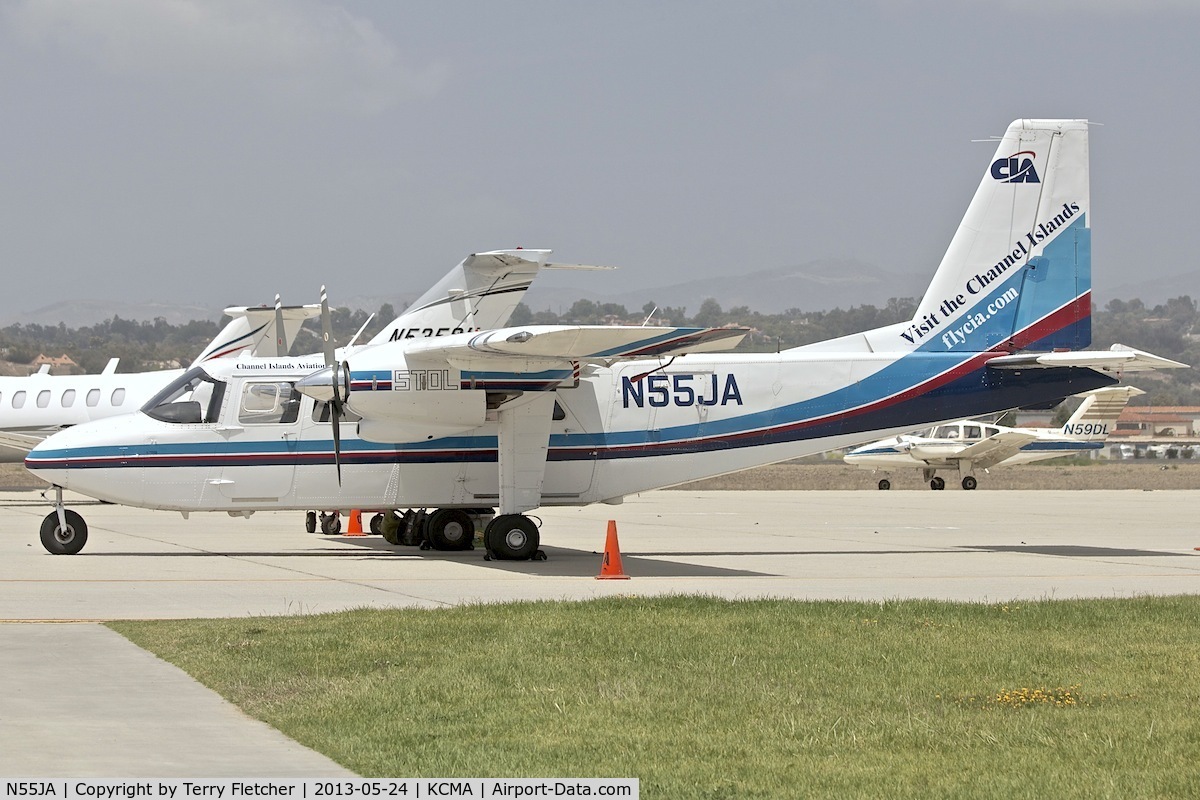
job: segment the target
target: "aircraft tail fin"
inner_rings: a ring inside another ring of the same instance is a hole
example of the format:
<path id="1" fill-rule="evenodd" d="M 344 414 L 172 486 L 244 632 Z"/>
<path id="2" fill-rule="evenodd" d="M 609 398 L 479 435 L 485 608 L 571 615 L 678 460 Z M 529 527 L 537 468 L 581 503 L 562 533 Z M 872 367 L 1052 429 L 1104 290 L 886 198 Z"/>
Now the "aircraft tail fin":
<path id="1" fill-rule="evenodd" d="M 1088 129 L 1087 120 L 1026 120 L 1013 121 L 1005 133 L 910 325 L 895 325 L 898 349 L 969 352 L 1076 349 L 1088 346 L 1091 336 L 1090 216 Z"/>
<path id="2" fill-rule="evenodd" d="M 374 345 L 391 341 L 448 335 L 504 327 L 515 308 L 550 255 L 550 250 L 513 249 L 493 251 L 469 255 L 367 344 Z"/>
<path id="3" fill-rule="evenodd" d="M 1129 386 L 1117 386 L 1099 389 L 1085 394 L 1083 402 L 1063 427 L 1062 434 L 1090 441 L 1104 441 L 1116 428 L 1116 421 L 1132 397 L 1144 394 L 1142 390 Z"/>
<path id="4" fill-rule="evenodd" d="M 320 305 L 311 304 L 299 306 L 228 307 L 223 312 L 232 319 L 202 352 L 194 363 L 200 363 L 211 359 L 236 355 L 277 355 L 277 350 L 282 349 L 285 355 L 304 321 L 319 315 Z M 279 318 L 283 320 L 284 331 L 281 337 L 277 330 Z"/>

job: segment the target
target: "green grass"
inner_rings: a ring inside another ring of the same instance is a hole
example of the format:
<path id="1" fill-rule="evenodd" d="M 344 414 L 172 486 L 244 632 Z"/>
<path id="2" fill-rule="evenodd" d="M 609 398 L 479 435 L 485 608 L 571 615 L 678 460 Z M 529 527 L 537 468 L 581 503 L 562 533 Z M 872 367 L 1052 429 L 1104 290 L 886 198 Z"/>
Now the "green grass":
<path id="1" fill-rule="evenodd" d="M 638 777 L 646 798 L 846 797 L 1065 798 L 1200 797 L 1200 597 L 981 605 L 909 601 L 880 604 L 776 601 L 728 602 L 704 597 L 474 606 L 440 610 L 359 611 L 309 617 L 112 623 L 113 628 L 187 671 L 253 715 L 364 776 L 443 776 Z"/>

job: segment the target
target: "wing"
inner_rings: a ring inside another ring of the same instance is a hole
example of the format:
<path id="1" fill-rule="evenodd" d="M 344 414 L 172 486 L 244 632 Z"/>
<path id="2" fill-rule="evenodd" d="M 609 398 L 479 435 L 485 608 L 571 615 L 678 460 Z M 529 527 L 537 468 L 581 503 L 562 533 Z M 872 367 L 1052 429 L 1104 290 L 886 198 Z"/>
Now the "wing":
<path id="1" fill-rule="evenodd" d="M 19 462 L 24 460 L 25 455 L 50 434 L 50 430 L 40 435 L 29 433 L 21 433 L 10 431 L 0 431 L 0 462 Z"/>
<path id="2" fill-rule="evenodd" d="M 975 468 L 987 469 L 1013 456 L 1026 444 L 1037 439 L 1034 435 L 1012 431 L 1007 431 L 996 434 L 972 445 L 959 452 L 954 458 L 958 460 L 969 460 Z"/>
<path id="3" fill-rule="evenodd" d="M 527 373 L 572 367 L 574 363 L 608 364 L 621 360 L 672 356 L 732 349 L 750 332 L 746 328 L 684 328 L 617 326 L 526 326 L 488 331 L 474 335 L 418 340 L 407 345 L 404 352 L 407 362 L 444 363 L 461 370 L 485 370 L 489 372 Z"/>

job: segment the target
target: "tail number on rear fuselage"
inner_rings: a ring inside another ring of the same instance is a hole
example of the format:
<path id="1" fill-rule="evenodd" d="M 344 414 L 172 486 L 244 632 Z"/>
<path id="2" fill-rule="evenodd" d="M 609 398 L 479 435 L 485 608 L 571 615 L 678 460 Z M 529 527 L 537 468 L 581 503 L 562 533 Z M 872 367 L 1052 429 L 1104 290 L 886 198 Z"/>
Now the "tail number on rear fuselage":
<path id="1" fill-rule="evenodd" d="M 1091 436 L 1108 435 L 1107 423 L 1076 423 L 1064 425 L 1063 432 L 1065 435 L 1078 436 Z"/>
<path id="2" fill-rule="evenodd" d="M 632 379 L 626 376 L 622 376 L 622 403 L 625 408 L 633 406 L 641 408 L 647 405 L 658 408 L 673 405 L 683 407 L 695 406 L 742 405 L 743 400 L 734 375 L 729 373 L 723 377 L 713 373 L 708 375 L 680 374 L 652 374 L 640 379 Z"/>

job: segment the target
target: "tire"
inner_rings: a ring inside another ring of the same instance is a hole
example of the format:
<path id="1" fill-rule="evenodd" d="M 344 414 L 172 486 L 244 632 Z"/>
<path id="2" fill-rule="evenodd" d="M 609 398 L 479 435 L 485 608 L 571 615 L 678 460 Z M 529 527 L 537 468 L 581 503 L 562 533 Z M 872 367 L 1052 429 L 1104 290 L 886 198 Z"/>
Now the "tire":
<path id="1" fill-rule="evenodd" d="M 445 551 L 469 549 L 473 547 L 474 537 L 474 524 L 470 516 L 462 509 L 439 509 L 427 518 L 425 526 L 427 538 L 433 549 Z"/>
<path id="2" fill-rule="evenodd" d="M 485 544 L 490 555 L 499 560 L 527 560 L 533 558 L 538 551 L 540 537 L 537 527 L 528 517 L 518 514 L 504 514 L 494 518 L 485 531 Z"/>
<path id="3" fill-rule="evenodd" d="M 933 490 L 944 490 L 945 486 L 945 482 L 943 478 L 939 477 L 934 477 L 930 482 L 930 488 Z"/>
<path id="4" fill-rule="evenodd" d="M 891 486 L 890 481 L 887 478 L 878 480 L 878 490 L 890 490 Z"/>
<path id="5" fill-rule="evenodd" d="M 81 551 L 87 540 L 87 526 L 83 519 L 78 513 L 71 510 L 65 510 L 65 519 L 67 528 L 65 532 L 61 530 L 57 512 L 52 512 L 44 518 L 40 531 L 40 536 L 42 544 L 49 553 L 57 555 L 74 555 Z"/>
<path id="6" fill-rule="evenodd" d="M 317 528 L 317 516 L 315 511 L 308 511 L 305 516 L 305 528 L 308 533 L 315 533 Z"/>
<path id="7" fill-rule="evenodd" d="M 976 478 L 972 476 L 964 476 L 961 482 L 962 488 L 965 490 L 972 490 L 976 489 L 978 484 Z"/>
<path id="8" fill-rule="evenodd" d="M 384 516 L 382 513 L 377 513 L 370 518 L 369 528 L 372 534 L 377 535 L 382 535 Z"/>
<path id="9" fill-rule="evenodd" d="M 322 515 L 320 524 L 321 532 L 325 535 L 336 535 L 340 534 L 342 527 L 340 515 L 334 513 L 332 514 Z"/>

